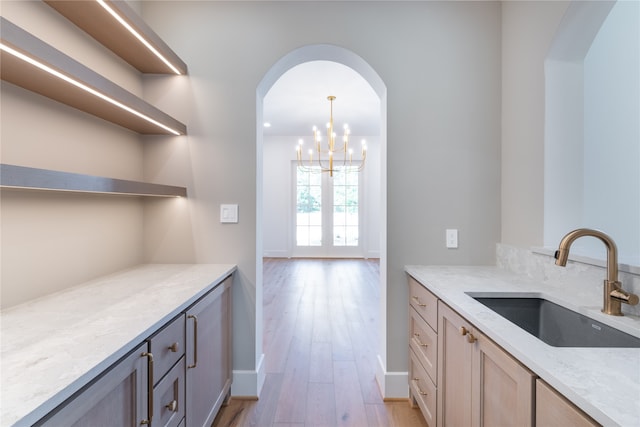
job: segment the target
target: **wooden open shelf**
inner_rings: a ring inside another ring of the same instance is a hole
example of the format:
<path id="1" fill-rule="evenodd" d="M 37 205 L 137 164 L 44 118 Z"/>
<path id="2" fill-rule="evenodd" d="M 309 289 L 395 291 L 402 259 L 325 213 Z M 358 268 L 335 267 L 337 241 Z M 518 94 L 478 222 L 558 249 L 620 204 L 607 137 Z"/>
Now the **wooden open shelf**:
<path id="1" fill-rule="evenodd" d="M 99 193 L 138 196 L 159 197 L 186 197 L 187 191 L 185 187 L 181 187 L 143 182 L 118 179 L 43 169 L 5 164 L 0 164 L 0 187 L 10 189 L 40 190 L 91 193 Z"/>
<path id="2" fill-rule="evenodd" d="M 172 135 L 173 133 L 147 120 L 100 97 L 90 93 L 43 70 L 3 50 L 0 54 L 0 75 L 3 80 L 14 84 L 142 134 L 161 134 Z M 0 32 L 2 43 L 91 88 L 125 106 L 173 130 L 178 134 L 186 134 L 186 126 L 177 120 L 44 42 L 4 18 L 0 16 Z M 72 2 L 79 5 L 86 2 Z"/>
<path id="3" fill-rule="evenodd" d="M 124 60 L 143 73 L 174 74 L 172 70 L 95 1 L 61 0 L 45 0 L 46 3 Z M 125 1 L 118 1 L 106 0 L 105 2 L 122 18 L 183 74 L 187 74 L 187 66 L 171 49 L 137 14 Z"/>

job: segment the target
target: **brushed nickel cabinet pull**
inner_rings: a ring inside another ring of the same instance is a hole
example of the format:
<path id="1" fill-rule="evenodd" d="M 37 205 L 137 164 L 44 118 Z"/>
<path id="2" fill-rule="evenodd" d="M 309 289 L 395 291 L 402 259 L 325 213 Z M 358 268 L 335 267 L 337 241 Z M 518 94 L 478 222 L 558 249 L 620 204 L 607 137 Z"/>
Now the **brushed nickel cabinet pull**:
<path id="1" fill-rule="evenodd" d="M 165 406 L 168 410 L 172 412 L 176 412 L 178 408 L 178 403 L 176 400 L 172 400 L 170 403 Z"/>
<path id="2" fill-rule="evenodd" d="M 152 421 L 153 411 L 153 399 L 154 401 L 153 392 L 153 387 L 154 383 L 153 376 L 153 369 L 154 363 L 153 354 L 150 352 L 143 352 L 140 356 L 148 358 L 148 404 L 147 408 L 148 412 L 148 419 L 141 422 L 141 424 L 146 425 L 150 425 Z"/>
<path id="3" fill-rule="evenodd" d="M 176 342 L 167 348 L 172 352 L 178 352 L 179 348 L 179 344 L 180 343 Z"/>
<path id="4" fill-rule="evenodd" d="M 194 363 L 192 365 L 188 365 L 187 368 L 194 368 L 197 366 L 198 344 L 198 320 L 196 315 L 190 315 L 186 316 L 194 320 L 194 360 L 193 358 Z"/>

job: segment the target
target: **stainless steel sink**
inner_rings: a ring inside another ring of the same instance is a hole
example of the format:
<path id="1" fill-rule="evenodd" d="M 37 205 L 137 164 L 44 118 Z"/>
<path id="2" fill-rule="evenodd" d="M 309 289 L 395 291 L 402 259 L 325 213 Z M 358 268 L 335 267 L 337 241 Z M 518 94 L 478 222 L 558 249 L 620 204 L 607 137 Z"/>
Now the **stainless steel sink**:
<path id="1" fill-rule="evenodd" d="M 505 318 L 549 345 L 557 347 L 609 347 L 640 348 L 640 338 L 635 337 L 542 298 L 488 297 L 472 297 Z"/>

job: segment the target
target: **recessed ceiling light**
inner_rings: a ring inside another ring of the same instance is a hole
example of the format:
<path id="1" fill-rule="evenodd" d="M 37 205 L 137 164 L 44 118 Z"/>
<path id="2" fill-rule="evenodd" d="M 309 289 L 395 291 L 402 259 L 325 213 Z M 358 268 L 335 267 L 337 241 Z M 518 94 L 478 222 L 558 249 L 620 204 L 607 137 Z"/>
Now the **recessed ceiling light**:
<path id="1" fill-rule="evenodd" d="M 264 122 L 263 126 L 266 128 L 267 128 L 271 127 L 271 123 L 269 122 Z"/>

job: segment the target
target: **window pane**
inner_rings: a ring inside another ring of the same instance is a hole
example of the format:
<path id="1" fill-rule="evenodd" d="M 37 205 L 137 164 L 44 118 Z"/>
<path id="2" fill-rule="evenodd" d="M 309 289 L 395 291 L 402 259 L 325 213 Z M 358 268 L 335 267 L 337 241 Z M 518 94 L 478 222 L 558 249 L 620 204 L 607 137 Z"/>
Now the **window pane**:
<path id="1" fill-rule="evenodd" d="M 300 226 L 297 227 L 296 238 L 296 244 L 299 246 L 309 246 L 309 242 L 308 227 Z"/>
<path id="2" fill-rule="evenodd" d="M 358 180 L 359 176 L 358 172 L 352 171 L 347 173 L 346 174 L 346 185 L 358 186 Z"/>
<path id="3" fill-rule="evenodd" d="M 310 227 L 309 228 L 309 246 L 321 246 L 322 244 L 322 228 L 317 226 L 312 226 Z"/>
<path id="4" fill-rule="evenodd" d="M 338 226 L 345 225 L 346 223 L 346 218 L 345 213 L 343 208 L 338 206 L 334 206 L 334 211 L 333 220 L 334 226 Z"/>
<path id="5" fill-rule="evenodd" d="M 359 218 L 357 210 L 357 207 L 355 207 L 355 212 L 352 210 L 346 212 L 345 217 L 345 225 L 356 226 L 359 224 Z"/>
<path id="6" fill-rule="evenodd" d="M 334 228 L 333 246 L 345 246 L 345 230 L 343 226 L 338 226 Z"/>
<path id="7" fill-rule="evenodd" d="M 356 226 L 349 226 L 347 227 L 346 228 L 346 241 L 345 245 L 348 246 L 357 246 L 358 244 L 358 227 Z"/>
<path id="8" fill-rule="evenodd" d="M 311 172 L 313 173 L 308 173 L 309 185 L 319 186 L 321 185 L 322 173 L 318 172 Z"/>
<path id="9" fill-rule="evenodd" d="M 317 211 L 309 214 L 309 225 L 321 226 L 322 224 L 322 215 L 321 211 Z"/>
<path id="10" fill-rule="evenodd" d="M 297 186 L 306 185 L 310 184 L 309 183 L 309 174 L 298 170 L 297 175 Z"/>
<path id="11" fill-rule="evenodd" d="M 309 225 L 309 214 L 304 212 L 302 213 L 298 212 L 296 215 L 297 219 L 296 222 L 297 226 Z"/>
<path id="12" fill-rule="evenodd" d="M 299 246 L 321 246 L 322 227 L 321 202 L 322 194 L 320 174 L 316 173 L 301 171 L 296 168 L 296 196 L 297 194 L 296 207 L 297 212 L 296 219 L 296 244 Z"/>

